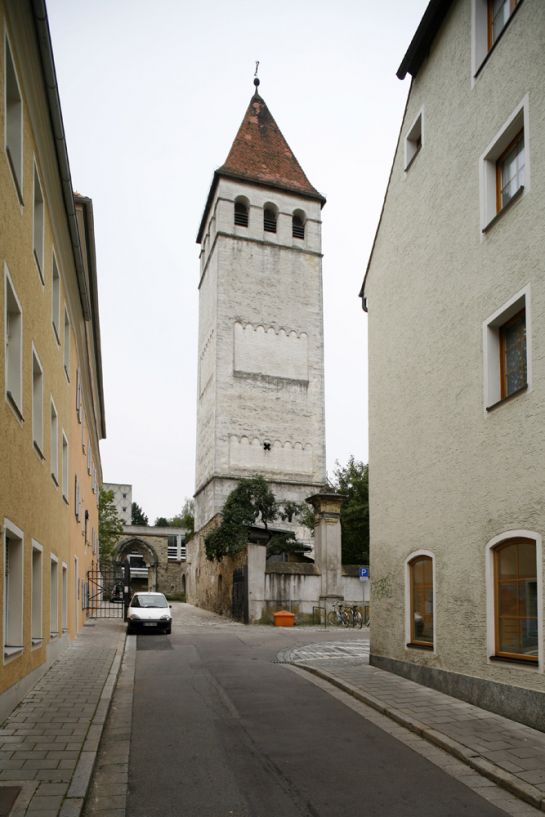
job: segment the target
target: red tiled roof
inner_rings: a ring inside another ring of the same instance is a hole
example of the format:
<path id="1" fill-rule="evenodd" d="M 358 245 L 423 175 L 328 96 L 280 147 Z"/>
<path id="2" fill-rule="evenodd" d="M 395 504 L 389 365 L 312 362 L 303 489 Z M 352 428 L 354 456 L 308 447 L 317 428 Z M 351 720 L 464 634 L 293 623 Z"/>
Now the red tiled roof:
<path id="1" fill-rule="evenodd" d="M 263 99 L 256 91 L 252 98 L 225 163 L 217 170 L 218 174 L 232 176 L 246 180 L 281 188 L 325 201 L 322 196 L 310 183 L 282 134 Z"/>

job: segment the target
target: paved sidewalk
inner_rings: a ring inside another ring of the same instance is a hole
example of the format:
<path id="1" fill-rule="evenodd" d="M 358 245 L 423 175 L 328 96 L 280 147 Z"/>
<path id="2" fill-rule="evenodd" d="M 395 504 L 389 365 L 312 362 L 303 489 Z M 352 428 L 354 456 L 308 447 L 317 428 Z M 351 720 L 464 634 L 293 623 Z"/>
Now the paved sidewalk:
<path id="1" fill-rule="evenodd" d="M 105 619 L 85 627 L 76 640 L 72 642 L 12 713 L 0 730 L 0 787 L 21 787 L 10 817 L 79 817 L 88 788 L 111 698 L 114 690 L 125 641 L 125 627 L 121 619 L 111 620 Z"/>
<path id="2" fill-rule="evenodd" d="M 339 651 L 334 643 L 295 648 L 279 654 L 277 661 L 299 666 L 330 682 L 359 700 L 446 751 L 475 770 L 541 811 L 545 811 L 545 733 L 538 731 L 393 674 L 370 666 L 366 654 L 366 642 L 362 640 L 360 657 L 352 657 Z"/>

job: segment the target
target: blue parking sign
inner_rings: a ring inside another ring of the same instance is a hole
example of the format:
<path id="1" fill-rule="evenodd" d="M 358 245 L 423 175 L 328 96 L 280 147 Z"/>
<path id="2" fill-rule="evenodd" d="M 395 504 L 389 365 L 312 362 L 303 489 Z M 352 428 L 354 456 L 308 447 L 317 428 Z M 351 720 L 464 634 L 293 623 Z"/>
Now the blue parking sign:
<path id="1" fill-rule="evenodd" d="M 369 578 L 369 568 L 367 567 L 359 567 L 359 578 L 362 579 Z"/>

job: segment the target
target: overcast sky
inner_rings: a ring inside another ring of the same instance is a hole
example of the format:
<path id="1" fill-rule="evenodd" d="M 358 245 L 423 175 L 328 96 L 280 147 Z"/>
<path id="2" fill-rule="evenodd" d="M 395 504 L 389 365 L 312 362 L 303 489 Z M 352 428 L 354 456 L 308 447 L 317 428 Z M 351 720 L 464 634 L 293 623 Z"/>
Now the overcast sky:
<path id="1" fill-rule="evenodd" d="M 96 238 L 107 436 L 101 447 L 104 481 L 133 483 L 133 497 L 150 517 L 175 515 L 194 490 L 199 245 L 194 242 L 214 170 L 224 162 L 253 92 L 254 61 L 259 60 L 260 92 L 312 184 L 327 197 L 323 218 L 327 472 L 351 455 L 367 462 L 367 326 L 358 295 L 381 208 L 410 81 L 401 82 L 394 76 L 427 4 L 427 0 L 279 0 L 265 4 L 241 0 L 154 0 L 48 0 L 49 18 L 74 189 L 93 198 Z"/>

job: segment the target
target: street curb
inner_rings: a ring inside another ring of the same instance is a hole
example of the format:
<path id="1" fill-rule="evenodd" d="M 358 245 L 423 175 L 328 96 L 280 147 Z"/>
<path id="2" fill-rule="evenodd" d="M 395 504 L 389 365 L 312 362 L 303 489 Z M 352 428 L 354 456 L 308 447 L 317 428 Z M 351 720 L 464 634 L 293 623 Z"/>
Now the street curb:
<path id="1" fill-rule="evenodd" d="M 92 720 L 76 765 L 70 786 L 61 807 L 58 817 L 80 817 L 91 780 L 105 723 L 116 686 L 127 643 L 127 637 L 125 633 L 122 647 L 117 649 L 104 685 Z"/>
<path id="2" fill-rule="evenodd" d="M 423 723 L 388 705 L 371 695 L 325 671 L 302 663 L 293 662 L 293 665 L 327 681 L 353 697 L 425 739 L 429 742 L 448 752 L 477 772 L 532 806 L 545 812 L 545 797 L 541 791 L 530 784 L 525 783 L 512 774 L 483 757 L 479 753 Z"/>

